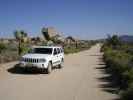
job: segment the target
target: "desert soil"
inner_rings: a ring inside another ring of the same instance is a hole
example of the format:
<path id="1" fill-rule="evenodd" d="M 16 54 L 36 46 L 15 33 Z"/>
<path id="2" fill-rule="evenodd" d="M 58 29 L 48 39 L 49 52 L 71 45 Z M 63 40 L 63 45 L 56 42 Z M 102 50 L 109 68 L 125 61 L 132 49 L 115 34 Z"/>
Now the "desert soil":
<path id="1" fill-rule="evenodd" d="M 51 74 L 47 74 L 33 73 L 30 72 L 28 73 L 23 72 L 20 70 L 13 68 L 14 66 L 17 62 L 13 62 L 1 65 L 0 66 L 0 100 L 115 100 L 118 96 L 109 90 L 111 90 L 111 88 L 107 86 L 109 86 L 109 82 L 105 80 L 109 75 L 105 73 L 103 68 L 105 67 L 105 66 L 102 60 L 102 55 L 103 55 L 100 51 L 100 44 L 94 45 L 91 49 L 74 54 L 65 55 L 65 59 L 64 68 L 60 69 L 54 69 Z"/>

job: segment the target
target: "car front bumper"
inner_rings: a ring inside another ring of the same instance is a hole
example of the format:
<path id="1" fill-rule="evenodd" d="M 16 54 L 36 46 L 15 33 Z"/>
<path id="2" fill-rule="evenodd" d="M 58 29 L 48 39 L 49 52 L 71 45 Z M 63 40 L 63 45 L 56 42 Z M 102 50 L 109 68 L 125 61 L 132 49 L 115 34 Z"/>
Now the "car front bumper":
<path id="1" fill-rule="evenodd" d="M 32 63 L 24 62 L 20 62 L 19 65 L 20 67 L 25 68 L 47 68 L 47 63 Z"/>

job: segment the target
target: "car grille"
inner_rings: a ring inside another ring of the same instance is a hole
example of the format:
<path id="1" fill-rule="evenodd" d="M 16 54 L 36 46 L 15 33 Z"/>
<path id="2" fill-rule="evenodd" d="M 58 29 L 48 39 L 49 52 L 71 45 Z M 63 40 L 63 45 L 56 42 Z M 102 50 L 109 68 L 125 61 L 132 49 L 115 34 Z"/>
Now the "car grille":
<path id="1" fill-rule="evenodd" d="M 23 61 L 33 63 L 38 63 L 39 61 L 39 59 L 29 58 L 24 58 Z"/>

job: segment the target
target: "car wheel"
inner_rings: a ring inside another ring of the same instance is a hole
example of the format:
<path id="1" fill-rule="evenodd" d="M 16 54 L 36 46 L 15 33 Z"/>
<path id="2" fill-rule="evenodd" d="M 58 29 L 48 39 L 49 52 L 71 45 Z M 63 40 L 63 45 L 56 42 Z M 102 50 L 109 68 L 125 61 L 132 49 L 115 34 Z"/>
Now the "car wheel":
<path id="1" fill-rule="evenodd" d="M 53 63 L 49 62 L 48 67 L 46 70 L 47 74 L 51 73 L 52 69 L 52 64 Z"/>
<path id="2" fill-rule="evenodd" d="M 59 69 L 63 68 L 64 64 L 64 62 L 63 59 L 59 65 Z"/>

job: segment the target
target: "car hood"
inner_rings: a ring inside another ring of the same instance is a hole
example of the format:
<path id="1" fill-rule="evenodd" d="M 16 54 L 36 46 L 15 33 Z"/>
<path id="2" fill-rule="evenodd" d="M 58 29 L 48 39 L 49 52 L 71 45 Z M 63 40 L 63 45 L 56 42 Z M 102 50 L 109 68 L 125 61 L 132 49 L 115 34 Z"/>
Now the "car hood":
<path id="1" fill-rule="evenodd" d="M 26 58 L 36 58 L 34 59 L 46 58 L 51 55 L 47 54 L 27 54 L 21 57 Z"/>

